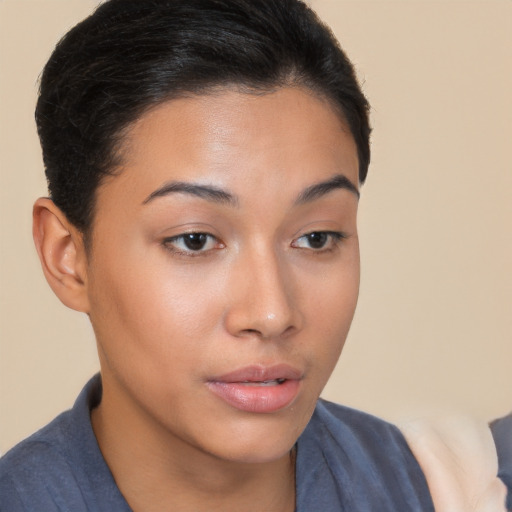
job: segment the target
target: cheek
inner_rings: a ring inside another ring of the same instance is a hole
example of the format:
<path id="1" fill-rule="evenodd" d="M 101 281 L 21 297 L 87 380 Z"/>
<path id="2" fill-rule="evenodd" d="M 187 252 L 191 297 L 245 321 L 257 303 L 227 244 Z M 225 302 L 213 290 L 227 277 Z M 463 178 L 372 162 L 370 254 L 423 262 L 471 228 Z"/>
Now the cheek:
<path id="1" fill-rule="evenodd" d="M 102 265 L 95 268 L 90 284 L 91 320 L 100 346 L 104 354 L 116 365 L 129 365 L 136 360 L 138 367 L 151 367 L 153 373 L 158 368 L 168 372 L 168 366 L 178 358 L 186 360 L 193 357 L 194 353 L 207 347 L 209 339 L 218 327 L 222 305 L 212 296 L 217 284 L 211 277 L 207 278 L 196 271 L 177 271 L 163 258 L 129 258 L 126 253 L 124 262 L 119 261 L 114 265 Z M 101 258 L 102 263 L 108 258 Z"/>
<path id="2" fill-rule="evenodd" d="M 354 252 L 354 257 L 344 264 L 333 268 L 320 279 L 316 278 L 309 288 L 314 289 L 316 293 L 309 293 L 306 304 L 308 323 L 311 338 L 316 341 L 310 345 L 310 349 L 314 351 L 314 357 L 329 375 L 336 363 L 345 342 L 354 314 L 357 303 L 359 290 L 359 261 L 358 252 Z"/>
<path id="3" fill-rule="evenodd" d="M 311 316 L 324 326 L 327 334 L 334 334 L 347 331 L 350 325 L 358 299 L 360 275 L 360 266 L 358 246 L 355 242 L 339 261 L 319 270 L 309 277 L 309 282 L 303 289 L 304 296 L 309 298 L 309 308 L 311 312 Z"/>

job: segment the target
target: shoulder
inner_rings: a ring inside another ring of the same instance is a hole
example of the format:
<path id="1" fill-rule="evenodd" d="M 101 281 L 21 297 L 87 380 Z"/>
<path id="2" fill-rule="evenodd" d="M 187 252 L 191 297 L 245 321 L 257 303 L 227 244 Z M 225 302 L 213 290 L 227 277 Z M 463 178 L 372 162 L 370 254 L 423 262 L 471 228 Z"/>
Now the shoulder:
<path id="1" fill-rule="evenodd" d="M 298 489 L 303 502 L 313 507 L 313 500 L 320 500 L 325 510 L 375 510 L 386 511 L 405 510 L 426 512 L 432 511 L 433 507 L 425 478 L 405 439 L 395 426 L 372 415 L 320 399 L 312 418 L 299 440 L 297 458 L 297 477 L 302 489 Z M 309 509 L 303 505 L 302 510 Z"/>
<path id="2" fill-rule="evenodd" d="M 82 501 L 75 484 L 70 486 L 67 481 L 76 479 L 76 471 L 67 450 L 67 446 L 64 441 L 69 425 L 69 411 L 61 415 L 48 425 L 7 452 L 0 460 L 0 482 L 1 510 L 17 511 L 22 510 L 59 510 L 53 502 L 53 496 L 57 494 L 64 494 L 69 496 L 63 496 L 68 503 L 71 498 L 76 503 Z"/>
<path id="3" fill-rule="evenodd" d="M 0 459 L 0 511 L 17 512 L 48 512 L 70 510 L 74 512 L 97 511 L 125 511 L 129 508 L 117 487 L 110 471 L 103 458 L 93 432 L 90 420 L 90 410 L 101 397 L 101 382 L 98 375 L 88 383 L 79 396 L 72 409 L 62 414 L 45 427 L 13 448 Z"/>

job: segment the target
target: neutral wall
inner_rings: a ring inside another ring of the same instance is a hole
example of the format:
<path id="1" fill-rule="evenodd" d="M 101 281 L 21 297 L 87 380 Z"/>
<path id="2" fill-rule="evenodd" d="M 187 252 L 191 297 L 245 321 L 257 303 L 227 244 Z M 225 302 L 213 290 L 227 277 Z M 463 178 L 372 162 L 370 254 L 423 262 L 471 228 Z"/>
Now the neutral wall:
<path id="1" fill-rule="evenodd" d="M 371 1 L 313 0 L 312 4 L 331 26 L 355 63 L 373 107 L 373 158 L 369 178 L 363 190 L 360 218 L 363 275 L 359 309 L 342 358 L 325 392 L 326 397 L 393 419 L 430 407 L 456 410 L 489 419 L 512 409 L 512 199 L 512 1 Z M 58 37 L 91 10 L 94 0 L 0 0 L 0 447 L 2 452 L 71 405 L 86 379 L 98 368 L 93 337 L 86 318 L 62 306 L 46 285 L 33 249 L 30 230 L 32 201 L 46 192 L 40 155 L 33 119 L 37 76 Z"/>

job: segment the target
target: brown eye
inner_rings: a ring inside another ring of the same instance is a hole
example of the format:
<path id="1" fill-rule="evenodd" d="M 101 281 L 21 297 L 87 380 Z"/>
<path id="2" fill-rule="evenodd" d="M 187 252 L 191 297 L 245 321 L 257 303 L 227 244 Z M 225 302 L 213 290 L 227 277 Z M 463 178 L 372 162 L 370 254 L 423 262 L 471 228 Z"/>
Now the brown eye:
<path id="1" fill-rule="evenodd" d="M 192 251 L 198 251 L 204 248 L 208 240 L 208 235 L 204 233 L 191 233 L 189 234 L 183 235 L 183 243 L 186 247 L 188 249 Z"/>
<path id="2" fill-rule="evenodd" d="M 310 247 L 314 249 L 319 249 L 323 248 L 326 244 L 328 240 L 329 237 L 327 233 L 323 232 L 316 232 L 306 235 L 307 239 Z"/>
<path id="3" fill-rule="evenodd" d="M 308 233 L 298 238 L 292 242 L 292 247 L 304 249 L 308 249 L 319 252 L 335 248 L 338 243 L 343 239 L 346 238 L 346 234 L 339 232 L 320 231 Z"/>
<path id="4" fill-rule="evenodd" d="M 223 245 L 217 238 L 210 234 L 199 232 L 191 232 L 164 239 L 163 242 L 164 247 L 176 253 L 193 256 L 207 253 L 211 250 L 224 247 Z"/>

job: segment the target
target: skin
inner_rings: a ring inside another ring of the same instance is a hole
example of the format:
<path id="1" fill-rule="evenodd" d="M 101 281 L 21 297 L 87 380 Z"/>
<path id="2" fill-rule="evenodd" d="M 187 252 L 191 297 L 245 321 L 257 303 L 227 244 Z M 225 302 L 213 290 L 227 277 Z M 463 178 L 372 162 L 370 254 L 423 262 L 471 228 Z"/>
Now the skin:
<path id="1" fill-rule="evenodd" d="M 101 405 L 92 412 L 93 427 L 101 449 L 124 496 L 134 510 L 224 510 L 293 511 L 295 496 L 293 446 L 312 415 L 316 402 L 340 355 L 356 306 L 359 282 L 359 252 L 356 219 L 358 194 L 344 185 L 332 186 L 333 178 L 341 176 L 358 189 L 358 162 L 355 144 L 345 124 L 330 103 L 300 88 L 284 88 L 265 95 L 252 95 L 226 89 L 213 94 L 169 101 L 144 114 L 129 130 L 122 146 L 123 165 L 98 188 L 90 251 L 84 251 L 81 235 L 48 198 L 37 201 L 34 211 L 34 236 L 48 282 L 66 305 L 89 314 L 96 335 L 104 389 Z M 212 392 L 209 383 L 219 376 L 252 365 L 266 366 L 288 364 L 300 373 L 297 393 L 288 405 L 268 414 L 240 411 Z M 232 197 L 229 201 L 203 193 L 164 189 L 175 182 L 213 187 Z M 183 233 L 208 233 L 205 246 L 195 252 L 185 245 Z M 332 185 L 305 197 L 304 192 L 323 181 Z M 325 234 L 312 239 L 305 236 L 313 232 Z"/>

